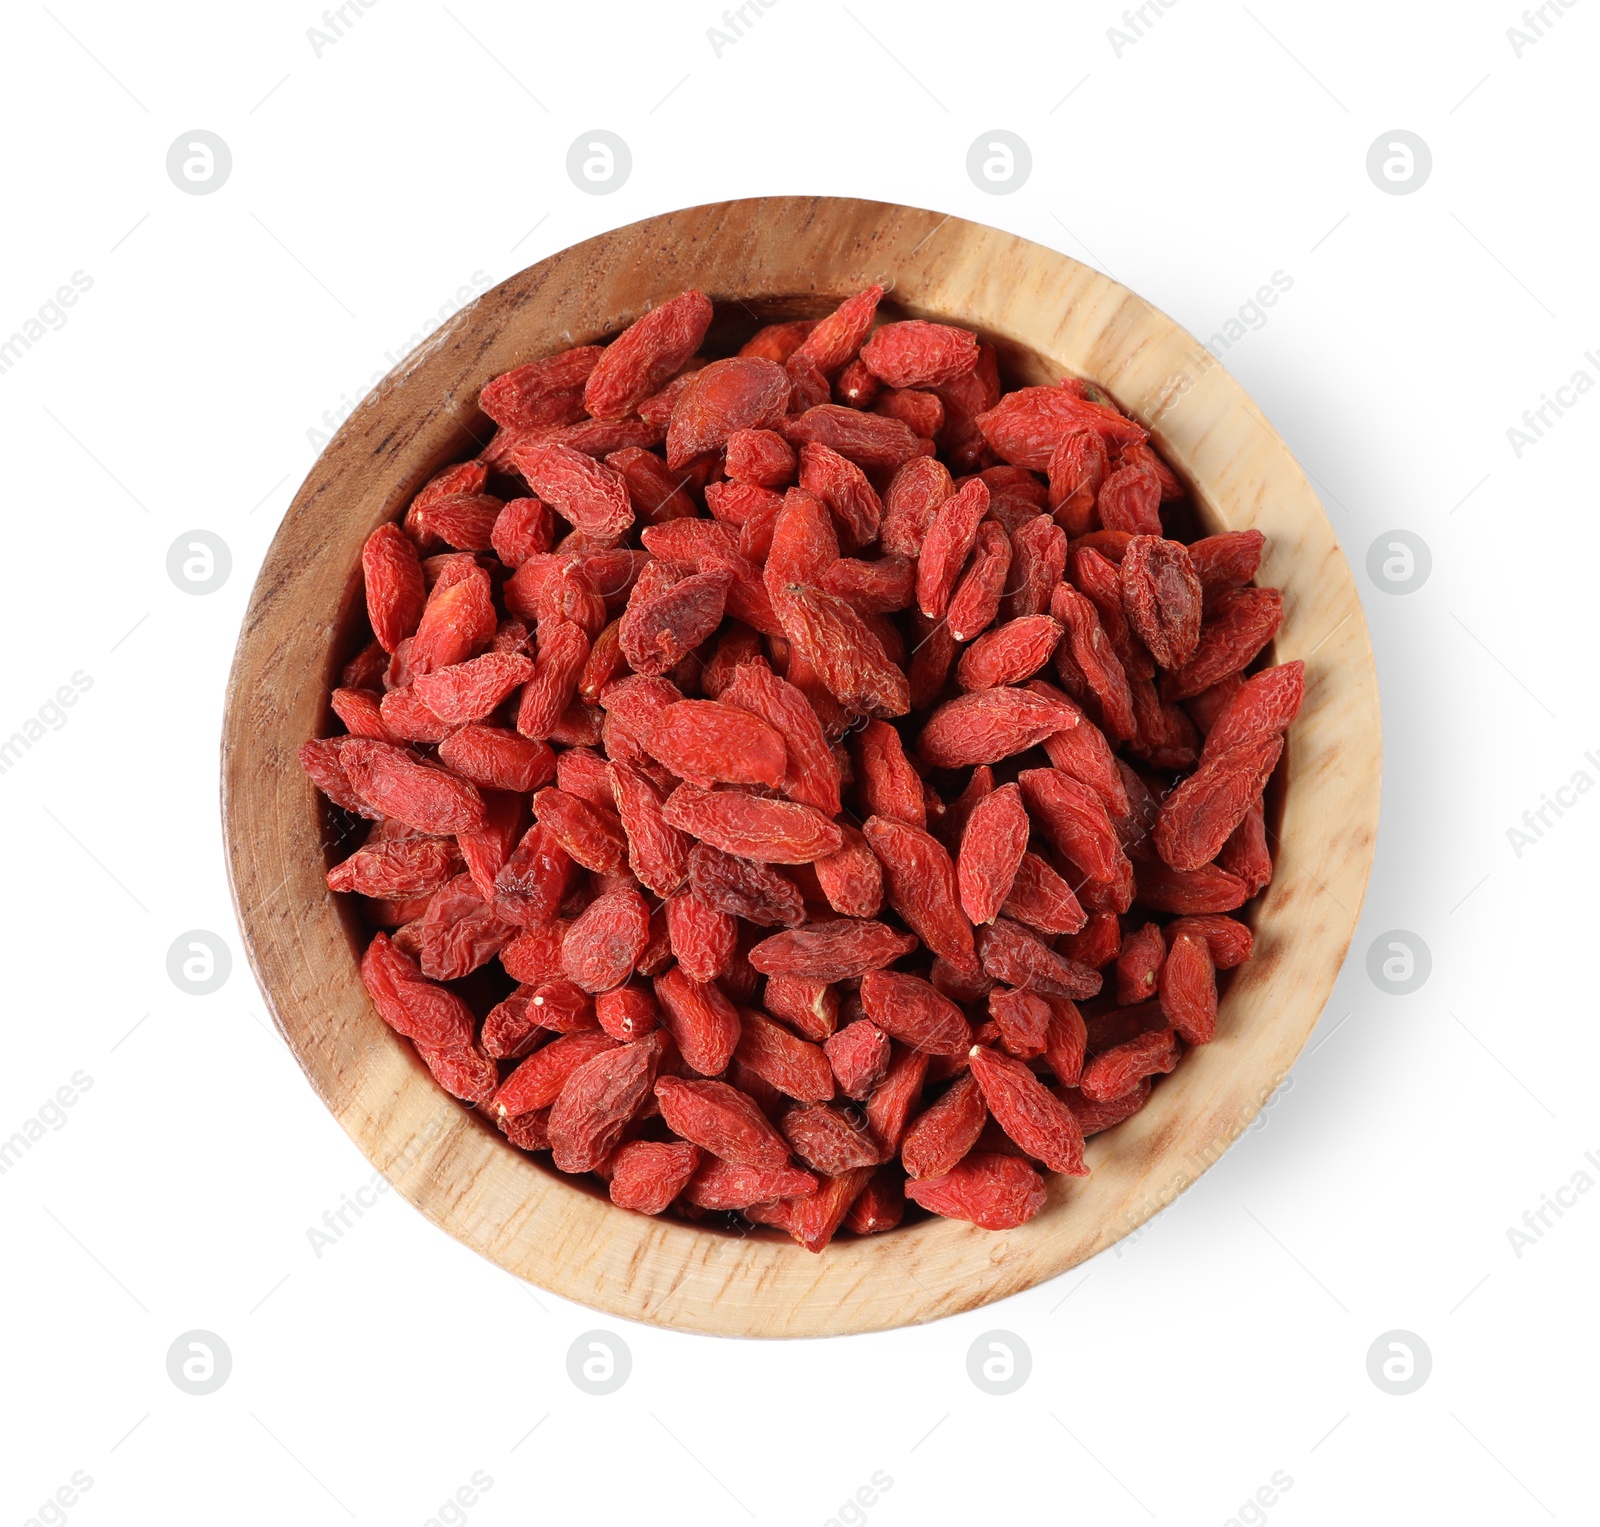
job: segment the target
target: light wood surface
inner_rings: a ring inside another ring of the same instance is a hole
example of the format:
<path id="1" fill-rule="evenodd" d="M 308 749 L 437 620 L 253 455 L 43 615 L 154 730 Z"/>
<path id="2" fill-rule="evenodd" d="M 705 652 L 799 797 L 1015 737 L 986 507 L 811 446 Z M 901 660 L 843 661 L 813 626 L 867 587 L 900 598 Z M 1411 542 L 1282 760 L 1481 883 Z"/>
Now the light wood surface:
<path id="1" fill-rule="evenodd" d="M 764 198 L 694 208 L 635 224 L 560 253 L 491 290 L 407 358 L 343 425 L 295 497 L 268 555 L 245 616 L 230 683 L 223 747 L 222 804 L 233 889 L 247 951 L 273 1016 L 317 1092 L 360 1148 L 423 1213 L 462 1242 L 534 1284 L 616 1315 L 726 1336 L 816 1336 L 902 1326 L 970 1309 L 1049 1280 L 1114 1243 L 1179 1194 L 1237 1138 L 1290 1068 L 1321 1013 L 1345 954 L 1369 876 L 1378 811 L 1381 718 L 1368 635 L 1348 566 L 1303 471 L 1251 401 L 1196 340 L 1134 294 L 1068 257 L 987 227 L 900 206 L 826 198 Z M 1255 911 L 1256 953 L 1227 991 L 1215 1043 L 1191 1053 L 1135 1118 L 1088 1144 L 1089 1179 L 1052 1178 L 1047 1208 L 1027 1226 L 1001 1235 L 939 1219 L 878 1237 L 837 1241 L 818 1257 L 769 1230 L 739 1236 L 628 1213 L 511 1148 L 494 1129 L 448 1098 L 370 1006 L 356 968 L 363 934 L 325 885 L 324 809 L 294 759 L 300 741 L 327 731 L 327 695 L 357 617 L 359 548 L 372 527 L 395 516 L 438 465 L 470 455 L 489 431 L 474 402 L 480 385 L 510 366 L 613 333 L 652 304 L 692 286 L 707 291 L 729 333 L 780 317 L 816 315 L 876 279 L 892 289 L 884 311 L 957 321 L 996 341 L 1010 385 L 1073 373 L 1094 379 L 1151 428 L 1161 451 L 1190 481 L 1209 528 L 1264 530 L 1271 558 L 1262 575 L 1286 596 L 1277 660 L 1307 660 L 1307 701 L 1290 737 L 1276 877 Z"/>

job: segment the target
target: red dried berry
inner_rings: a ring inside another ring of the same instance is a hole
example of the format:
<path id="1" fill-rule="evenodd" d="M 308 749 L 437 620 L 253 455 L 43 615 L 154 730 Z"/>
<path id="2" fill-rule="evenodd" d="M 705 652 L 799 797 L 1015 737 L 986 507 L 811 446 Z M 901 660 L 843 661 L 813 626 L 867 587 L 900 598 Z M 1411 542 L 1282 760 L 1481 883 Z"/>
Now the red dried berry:
<path id="1" fill-rule="evenodd" d="M 1083 1160 L 1083 1134 L 1070 1109 L 1046 1089 L 1022 1061 L 975 1044 L 970 1053 L 971 1068 L 990 1114 L 1013 1141 L 1052 1170 L 1071 1176 L 1089 1175 Z"/>
<path id="2" fill-rule="evenodd" d="M 1034 1218 L 1044 1206 L 1047 1194 L 1040 1174 L 1021 1157 L 989 1152 L 972 1152 L 943 1175 L 909 1180 L 905 1190 L 909 1199 L 944 1217 L 966 1220 L 988 1230 L 1010 1230 Z"/>
<path id="3" fill-rule="evenodd" d="M 739 1016 L 729 1001 L 714 984 L 694 982 L 683 970 L 673 967 L 654 979 L 654 992 L 661 1009 L 662 1021 L 672 1036 L 687 1065 L 706 1077 L 722 1074 L 733 1054 L 741 1032 Z"/>
<path id="4" fill-rule="evenodd" d="M 978 341 L 971 331 L 954 326 L 917 320 L 886 324 L 874 331 L 861 349 L 860 358 L 872 374 L 893 388 L 931 387 L 947 383 L 974 369 L 978 360 Z"/>
<path id="5" fill-rule="evenodd" d="M 690 1081 L 664 1076 L 654 1084 L 663 1117 L 672 1130 L 714 1156 L 734 1164 L 779 1170 L 789 1165 L 789 1147 L 749 1096 L 725 1083 L 712 1080 Z"/>
<path id="6" fill-rule="evenodd" d="M 612 1158 L 609 1194 L 612 1202 L 620 1207 L 651 1215 L 661 1214 L 687 1187 L 701 1161 L 700 1148 L 686 1142 L 634 1141 L 620 1147 Z"/>
<path id="7" fill-rule="evenodd" d="M 1201 937 L 1185 934 L 1174 939 L 1160 973 L 1159 998 L 1162 1013 L 1182 1040 L 1192 1045 L 1208 1044 L 1216 1034 L 1217 996 L 1212 962 L 1206 942 Z"/>
<path id="8" fill-rule="evenodd" d="M 711 304 L 702 292 L 688 291 L 643 315 L 604 348 L 586 379 L 583 404 L 596 419 L 623 419 L 683 366 L 700 346 L 714 314 Z"/>

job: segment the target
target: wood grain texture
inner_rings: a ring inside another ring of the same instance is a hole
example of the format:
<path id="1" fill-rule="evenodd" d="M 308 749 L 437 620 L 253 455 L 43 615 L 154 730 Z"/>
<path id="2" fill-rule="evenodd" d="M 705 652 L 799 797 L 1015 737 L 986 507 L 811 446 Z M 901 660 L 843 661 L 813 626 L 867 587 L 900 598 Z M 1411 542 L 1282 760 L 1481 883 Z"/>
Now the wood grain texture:
<path id="1" fill-rule="evenodd" d="M 923 210 L 828 198 L 765 198 L 694 208 L 626 227 L 562 252 L 493 289 L 424 343 L 348 418 L 299 491 L 270 550 L 245 617 L 230 683 L 223 747 L 223 815 L 235 901 L 248 954 L 275 1020 L 320 1096 L 360 1148 L 418 1208 L 449 1233 L 529 1282 L 614 1314 L 718 1335 L 813 1336 L 902 1326 L 973 1308 L 1057 1276 L 1132 1231 L 1214 1163 L 1287 1073 L 1323 1009 L 1351 938 L 1370 869 L 1378 810 L 1381 718 L 1368 636 L 1349 569 L 1314 494 L 1287 448 L 1241 389 L 1195 339 L 1132 293 L 1071 259 L 1008 234 Z M 1076 374 L 1092 378 L 1150 427 L 1163 453 L 1189 480 L 1210 529 L 1261 528 L 1270 543 L 1265 578 L 1285 592 L 1278 660 L 1307 660 L 1307 702 L 1291 733 L 1275 880 L 1254 912 L 1258 951 L 1227 992 L 1215 1043 L 1193 1052 L 1133 1119 L 1088 1145 L 1089 1179 L 1052 1179 L 1048 1207 L 1026 1227 L 1000 1235 L 937 1219 L 877 1238 L 842 1240 L 817 1257 L 767 1230 L 740 1237 L 627 1213 L 521 1154 L 437 1088 L 409 1046 L 381 1025 L 358 978 L 361 932 L 324 886 L 324 868 L 349 847 L 324 842 L 328 818 L 294 758 L 300 741 L 328 730 L 327 693 L 356 621 L 360 544 L 442 464 L 469 456 L 490 432 L 474 403 L 480 385 L 504 369 L 568 346 L 604 338 L 662 299 L 699 286 L 718 304 L 718 330 L 739 338 L 759 321 L 819 314 L 876 279 L 892 289 L 884 311 L 957 321 L 996 341 L 1010 385 Z"/>

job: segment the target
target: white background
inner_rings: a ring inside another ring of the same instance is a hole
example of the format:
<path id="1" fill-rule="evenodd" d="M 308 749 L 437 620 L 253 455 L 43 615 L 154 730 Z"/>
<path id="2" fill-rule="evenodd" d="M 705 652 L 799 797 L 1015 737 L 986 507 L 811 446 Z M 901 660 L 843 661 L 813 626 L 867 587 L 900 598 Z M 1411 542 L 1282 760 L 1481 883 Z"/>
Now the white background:
<path id="1" fill-rule="evenodd" d="M 1600 1154 L 1594 1087 L 1593 865 L 1600 805 L 1586 794 L 1518 857 L 1506 831 L 1600 752 L 1593 694 L 1595 397 L 1587 395 L 1519 458 L 1506 430 L 1581 367 L 1600 380 L 1592 247 L 1596 10 L 1547 8 L 1547 38 L 1514 47 L 1515 5 L 1176 1 L 1126 44 L 1112 4 L 978 6 L 922 0 L 778 0 L 718 55 L 713 3 L 559 7 L 379 0 L 317 54 L 312 5 L 53 4 L 7 10 L 0 338 L 23 325 L 79 270 L 93 285 L 0 379 L 5 529 L 0 738 L 21 727 L 79 670 L 93 685 L 0 779 L 6 875 L 7 1050 L 0 1068 L 0 1138 L 26 1125 L 79 1070 L 93 1080 L 1 1180 L 0 1523 L 827 1522 L 879 1470 L 893 1485 L 843 1519 L 881 1526 L 1030 1514 L 1047 1521 L 1317 1524 L 1416 1517 L 1469 1524 L 1591 1519 L 1598 1192 L 1580 1196 L 1518 1255 L 1506 1232 Z M 1323 1025 L 1261 1124 L 1142 1234 L 1060 1280 L 968 1316 L 877 1336 L 781 1345 L 712 1340 L 617 1322 L 520 1284 L 441 1234 L 390 1193 L 319 1258 L 306 1232 L 372 1176 L 275 1037 L 243 960 L 225 882 L 215 802 L 225 673 L 255 570 L 324 430 L 457 299 L 594 232 L 699 201 L 772 192 L 846 193 L 927 206 L 1011 229 L 1104 269 L 1205 338 L 1280 270 L 1293 287 L 1225 358 L 1311 473 L 1356 573 L 1375 644 L 1385 707 L 1384 827 L 1363 922 Z M 182 994 L 166 975 L 168 945 L 188 929 L 212 929 L 234 952 L 232 978 L 211 997 Z M 225 139 L 234 168 L 215 195 L 180 195 L 164 169 L 169 144 L 196 127 Z M 613 195 L 584 195 L 565 173 L 568 145 L 598 127 L 631 145 L 633 174 Z M 1414 195 L 1383 195 L 1365 172 L 1368 145 L 1395 127 L 1427 141 L 1434 170 Z M 626 1341 L 633 1374 L 612 1396 L 582 1394 L 566 1376 L 568 1346 L 597 1326 Z M 995 127 L 1021 134 L 1034 156 L 1028 183 L 997 197 L 967 178 L 967 147 Z M 198 1327 L 226 1341 L 233 1373 L 213 1395 L 184 1394 L 165 1370 L 173 1338 Z M 1386 995 L 1366 974 L 1368 946 L 1398 928 L 1432 950 L 1431 978 L 1411 996 Z M 227 543 L 233 571 L 215 594 L 187 594 L 166 573 L 168 546 L 198 528 Z M 1368 1347 L 1395 1328 L 1420 1336 L 1434 1363 L 1421 1389 L 1395 1397 L 1368 1378 Z M 1427 543 L 1432 575 L 1407 595 L 1384 592 L 1365 570 L 1369 545 L 1398 528 Z M 998 1398 L 968 1380 L 968 1347 L 998 1328 L 1031 1350 L 1029 1382 Z M 93 1480 L 69 1508 L 38 1509 L 79 1470 Z M 493 1481 L 468 1508 L 438 1511 L 479 1470 Z M 1279 1470 L 1293 1480 L 1269 1505 L 1239 1510 Z"/>

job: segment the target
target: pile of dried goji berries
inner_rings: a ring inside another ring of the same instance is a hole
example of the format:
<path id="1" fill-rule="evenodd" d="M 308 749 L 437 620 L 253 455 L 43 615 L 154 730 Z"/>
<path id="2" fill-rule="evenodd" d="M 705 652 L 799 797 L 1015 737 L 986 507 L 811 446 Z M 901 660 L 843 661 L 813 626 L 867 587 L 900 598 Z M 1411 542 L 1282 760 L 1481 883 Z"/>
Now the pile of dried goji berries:
<path id="1" fill-rule="evenodd" d="M 1077 378 L 1001 393 L 994 348 L 965 329 L 923 321 L 876 323 L 876 286 L 821 319 L 769 325 L 728 359 L 700 354 L 714 311 L 699 291 L 665 301 L 611 341 L 519 365 L 482 388 L 479 407 L 496 429 L 477 459 L 442 470 L 362 553 L 372 640 L 349 664 L 331 703 L 347 732 L 305 744 L 303 766 L 335 806 L 371 822 L 361 847 L 328 872 L 331 888 L 355 894 L 375 928 L 361 971 L 381 1018 L 412 1042 L 441 1085 L 565 1173 L 596 1174 L 620 1207 L 700 1218 L 738 1213 L 819 1251 L 838 1230 L 884 1231 L 913 1203 L 996 1230 L 1026 1222 L 1046 1201 L 1043 1171 L 1085 1175 L 1084 1138 L 1132 1115 L 1187 1048 L 1214 1036 L 1217 972 L 1249 957 L 1252 933 L 1233 913 L 1271 878 L 1263 796 L 1303 693 L 1301 663 L 1245 674 L 1279 626 L 1280 594 L 1250 585 L 1263 549 L 1258 531 L 1199 537 L 1183 485 L 1104 392 Z"/>

